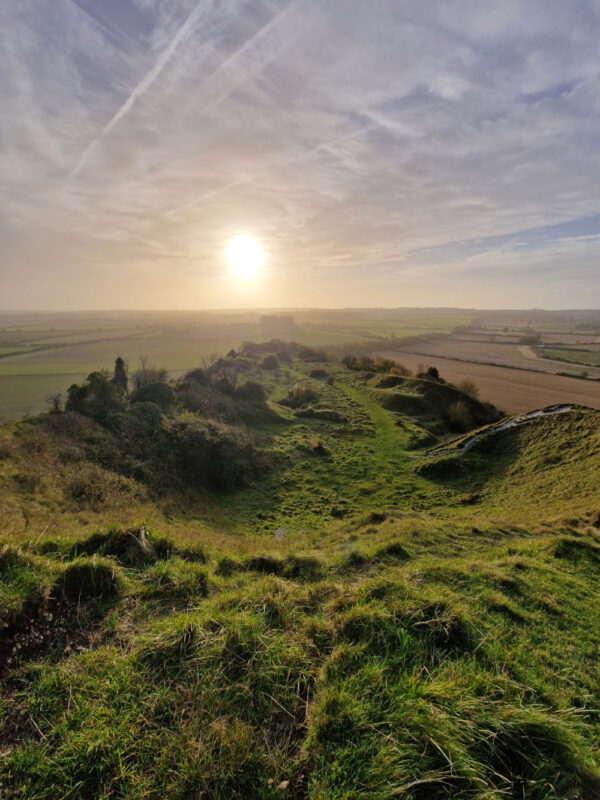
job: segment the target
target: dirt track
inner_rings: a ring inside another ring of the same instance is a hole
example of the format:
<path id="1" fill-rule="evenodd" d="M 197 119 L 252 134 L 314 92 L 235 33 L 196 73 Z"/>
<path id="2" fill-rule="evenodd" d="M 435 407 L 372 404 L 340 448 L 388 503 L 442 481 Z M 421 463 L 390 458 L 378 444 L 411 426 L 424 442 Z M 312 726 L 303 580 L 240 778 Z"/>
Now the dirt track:
<path id="1" fill-rule="evenodd" d="M 553 375 L 497 366 L 492 366 L 422 355 L 396 350 L 379 351 L 379 355 L 396 360 L 415 372 L 421 365 L 437 367 L 442 377 L 453 383 L 466 379 L 472 379 L 479 387 L 481 399 L 487 400 L 508 413 L 522 413 L 552 404 L 570 403 L 588 406 L 600 409 L 600 383 Z"/>

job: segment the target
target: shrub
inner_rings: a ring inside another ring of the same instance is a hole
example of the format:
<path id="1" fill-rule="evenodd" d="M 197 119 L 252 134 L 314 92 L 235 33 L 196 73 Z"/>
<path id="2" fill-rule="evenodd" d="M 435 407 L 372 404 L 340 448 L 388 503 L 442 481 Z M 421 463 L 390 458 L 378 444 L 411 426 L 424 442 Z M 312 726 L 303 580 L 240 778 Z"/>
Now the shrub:
<path id="1" fill-rule="evenodd" d="M 235 357 L 237 358 L 219 358 L 212 364 L 208 371 L 209 379 L 211 384 L 220 391 L 231 394 L 235 391 L 240 374 L 247 372 L 253 367 L 252 362 L 245 358 Z"/>
<path id="2" fill-rule="evenodd" d="M 347 355 L 342 359 L 342 363 L 348 368 L 353 370 L 380 373 L 393 373 L 399 375 L 409 375 L 411 372 L 401 365 L 397 364 L 394 360 L 385 358 L 378 356 L 373 357 L 366 355 Z"/>
<path id="3" fill-rule="evenodd" d="M 142 384 L 132 393 L 131 398 L 132 403 L 145 402 L 150 402 L 154 404 L 164 411 L 168 410 L 175 402 L 175 393 L 171 387 L 163 382 L 157 381 L 155 382 L 147 382 Z"/>
<path id="4" fill-rule="evenodd" d="M 292 362 L 292 357 L 289 351 L 278 351 L 277 353 L 277 357 L 280 363 L 284 363 L 289 364 Z"/>
<path id="5" fill-rule="evenodd" d="M 160 426 L 162 418 L 162 413 L 160 407 L 153 402 L 149 401 L 135 402 L 131 408 L 128 416 L 135 426 L 138 431 L 147 434 L 152 434 L 156 432 Z"/>
<path id="6" fill-rule="evenodd" d="M 166 368 L 162 367 L 157 367 L 148 365 L 148 359 L 143 355 L 140 359 L 140 369 L 133 375 L 134 387 L 137 389 L 146 384 L 153 383 L 166 383 L 168 376 L 168 372 Z"/>
<path id="7" fill-rule="evenodd" d="M 450 428 L 455 431 L 460 432 L 465 432 L 473 428 L 473 419 L 468 405 L 463 401 L 458 401 L 450 406 L 448 410 L 448 416 Z"/>
<path id="8" fill-rule="evenodd" d="M 237 387 L 234 393 L 235 397 L 242 400 L 253 401 L 264 401 L 266 398 L 266 391 L 262 384 L 253 380 L 249 380 Z"/>
<path id="9" fill-rule="evenodd" d="M 327 361 L 327 356 L 325 352 L 321 349 L 304 346 L 298 352 L 298 356 L 301 360 L 306 361 L 321 362 L 323 363 Z"/>
<path id="10" fill-rule="evenodd" d="M 301 382 L 296 384 L 290 389 L 286 398 L 280 402 L 281 404 L 294 409 L 307 404 L 318 401 L 318 396 L 315 390 L 307 383 Z"/>
<path id="11" fill-rule="evenodd" d="M 183 381 L 187 383 L 194 383 L 202 386 L 207 385 L 208 379 L 205 370 L 201 368 L 196 368 L 189 371 L 183 376 Z M 234 353 L 233 357 L 235 357 L 235 351 L 230 351 L 230 353 Z"/>
<path id="12" fill-rule="evenodd" d="M 268 354 L 259 365 L 262 369 L 269 370 L 275 370 L 279 368 L 279 361 L 277 357 L 273 354 Z"/>
<path id="13" fill-rule="evenodd" d="M 106 502 L 106 488 L 101 470 L 89 464 L 85 469 L 79 471 L 76 476 L 69 481 L 67 488 L 67 493 L 70 498 L 78 502 L 81 506 L 85 506 L 94 509 L 98 509 Z"/>
<path id="14" fill-rule="evenodd" d="M 262 458 L 255 447 L 253 440 L 240 429 L 213 420 L 209 421 L 190 418 L 177 420 L 169 432 L 169 440 L 174 447 L 176 464 L 182 479 L 190 486 L 204 486 L 227 490 L 247 484 L 263 467 Z"/>
<path id="15" fill-rule="evenodd" d="M 422 370 L 417 373 L 417 377 L 430 379 L 431 380 L 441 381 L 439 370 L 433 366 L 429 366 L 426 370 Z"/>
<path id="16" fill-rule="evenodd" d="M 479 389 L 474 381 L 470 379 L 464 379 L 457 384 L 457 388 L 464 394 L 476 400 L 479 398 Z"/>
<path id="17" fill-rule="evenodd" d="M 109 416 L 125 408 L 125 401 L 121 390 L 110 381 L 106 374 L 102 372 L 94 372 L 89 374 L 84 385 L 73 384 L 67 391 L 66 411 L 75 411 L 85 416 L 91 417 L 103 425 L 107 423 Z"/>
<path id="18" fill-rule="evenodd" d="M 179 387 L 177 391 L 177 400 L 185 409 L 195 413 L 203 411 L 207 406 L 207 399 L 205 395 L 194 386 L 194 384 L 187 384 Z"/>

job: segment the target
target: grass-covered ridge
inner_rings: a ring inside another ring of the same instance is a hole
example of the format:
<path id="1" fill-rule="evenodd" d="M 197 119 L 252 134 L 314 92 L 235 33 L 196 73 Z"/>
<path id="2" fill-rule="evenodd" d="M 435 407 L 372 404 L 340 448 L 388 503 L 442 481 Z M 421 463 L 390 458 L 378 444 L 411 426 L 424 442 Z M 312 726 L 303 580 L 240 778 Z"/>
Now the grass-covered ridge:
<path id="1" fill-rule="evenodd" d="M 455 445 L 478 424 L 495 423 L 498 413 L 431 374 L 406 376 L 382 363 L 347 366 L 326 360 L 319 351 L 256 346 L 217 365 L 168 384 L 159 377 L 120 397 L 95 377 L 97 391 L 78 395 L 87 406 L 4 426 L 0 437 L 3 545 L 0 551 L 1 705 L 0 795 L 31 798 L 443 798 L 594 798 L 600 795 L 600 771 L 597 664 L 600 616 L 594 599 L 600 566 L 599 414 L 582 408 L 490 435 L 464 453 Z M 117 405 L 108 415 L 94 404 L 101 392 Z M 212 463 L 226 476 L 215 482 Z"/>

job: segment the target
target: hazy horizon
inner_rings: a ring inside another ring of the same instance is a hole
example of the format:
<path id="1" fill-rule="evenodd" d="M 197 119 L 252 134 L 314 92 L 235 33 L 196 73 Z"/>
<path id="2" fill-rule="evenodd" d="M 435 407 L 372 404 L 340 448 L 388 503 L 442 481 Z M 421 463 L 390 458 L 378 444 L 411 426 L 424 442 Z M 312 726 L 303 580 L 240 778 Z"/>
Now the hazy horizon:
<path id="1" fill-rule="evenodd" d="M 600 173 L 598 122 L 600 107 L 600 2 L 593 0 L 551 5 L 541 0 L 497 4 L 464 2 L 398 3 L 387 0 L 330 5 L 316 0 L 68 0 L 25 0 L 0 7 L 3 38 L 0 48 L 1 87 L 0 303 L 7 311 L 220 310 L 306 308 L 368 308 L 589 309 L 599 307 Z M 227 253 L 240 233 L 256 244 L 261 258 L 232 272 Z"/>
<path id="2" fill-rule="evenodd" d="M 117 314 L 130 313 L 136 314 L 151 313 L 216 313 L 226 312 L 231 313 L 291 312 L 330 311 L 451 311 L 494 312 L 550 312 L 555 313 L 586 312 L 595 313 L 600 311 L 599 306 L 579 307 L 549 307 L 523 306 L 505 307 L 445 306 L 399 306 L 393 305 L 349 306 L 262 306 L 199 308 L 159 308 L 108 307 L 68 308 L 0 308 L 0 314 L 59 314 L 113 313 Z"/>

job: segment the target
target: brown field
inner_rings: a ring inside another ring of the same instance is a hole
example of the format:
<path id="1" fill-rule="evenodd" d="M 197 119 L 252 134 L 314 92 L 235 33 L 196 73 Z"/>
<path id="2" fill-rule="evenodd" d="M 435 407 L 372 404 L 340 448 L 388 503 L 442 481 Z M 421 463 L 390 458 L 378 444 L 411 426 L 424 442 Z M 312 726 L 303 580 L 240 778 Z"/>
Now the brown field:
<path id="1" fill-rule="evenodd" d="M 584 369 L 588 372 L 590 378 L 600 378 L 600 368 L 541 357 L 530 346 L 520 345 L 515 343 L 467 340 L 453 335 L 434 337 L 426 341 L 420 341 L 414 344 L 407 343 L 401 347 L 404 352 L 411 353 L 425 359 L 436 357 L 489 365 L 505 366 L 511 368 L 536 370 L 553 374 L 564 372 L 570 372 L 576 374 Z"/>
<path id="2" fill-rule="evenodd" d="M 392 358 L 413 371 L 417 370 L 421 365 L 437 367 L 442 377 L 455 384 L 465 379 L 472 379 L 480 389 L 481 399 L 487 400 L 508 413 L 521 413 L 556 403 L 572 403 L 600 409 L 600 382 L 588 381 L 554 375 L 460 361 L 456 360 L 422 355 L 396 350 L 385 350 L 378 354 L 385 357 Z"/>

